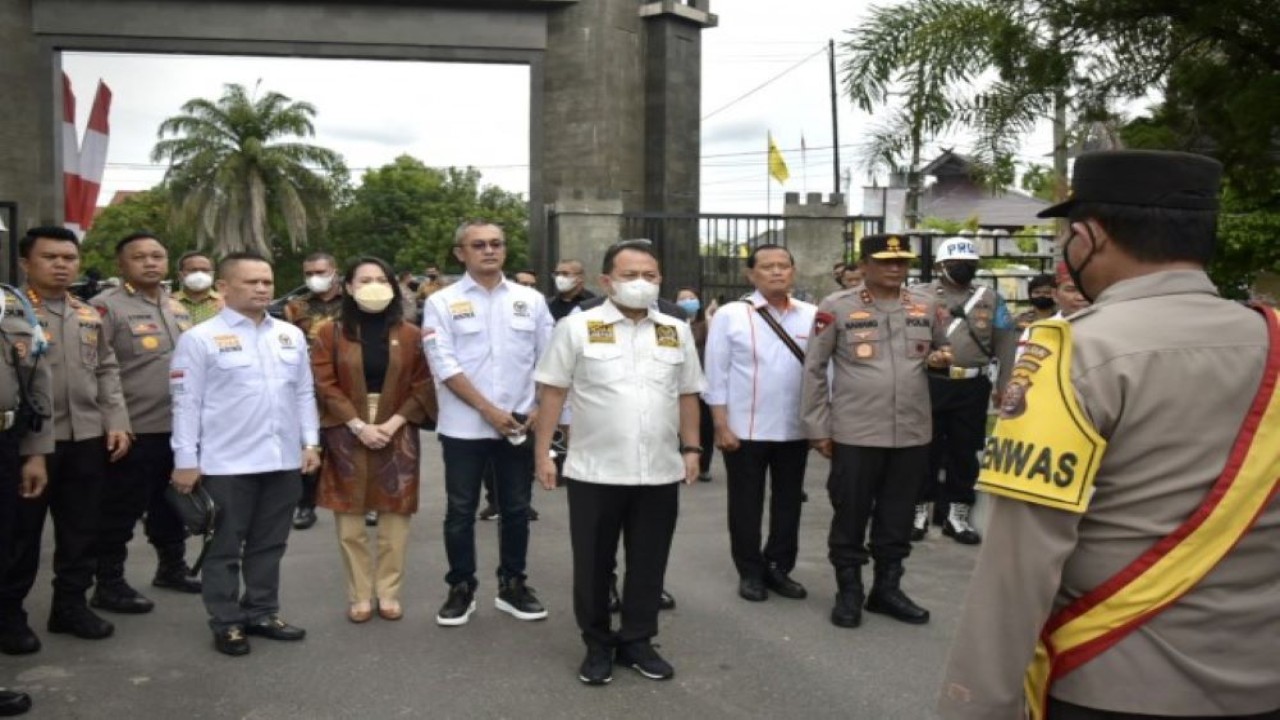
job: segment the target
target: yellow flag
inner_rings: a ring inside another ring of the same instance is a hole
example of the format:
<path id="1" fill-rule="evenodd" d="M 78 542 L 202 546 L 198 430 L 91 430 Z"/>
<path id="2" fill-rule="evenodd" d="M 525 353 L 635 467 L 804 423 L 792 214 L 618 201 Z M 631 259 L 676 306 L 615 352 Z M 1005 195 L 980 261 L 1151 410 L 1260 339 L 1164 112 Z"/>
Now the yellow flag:
<path id="1" fill-rule="evenodd" d="M 769 174 L 782 185 L 789 177 L 789 173 L 787 165 L 779 149 L 772 139 L 771 134 L 768 137 L 768 164 Z"/>

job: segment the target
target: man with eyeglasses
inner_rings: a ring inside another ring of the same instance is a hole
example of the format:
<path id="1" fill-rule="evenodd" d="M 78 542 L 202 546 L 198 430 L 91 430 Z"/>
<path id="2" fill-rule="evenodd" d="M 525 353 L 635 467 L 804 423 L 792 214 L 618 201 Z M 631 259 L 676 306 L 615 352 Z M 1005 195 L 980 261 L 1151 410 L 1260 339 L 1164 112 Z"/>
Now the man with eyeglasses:
<path id="1" fill-rule="evenodd" d="M 548 614 L 525 580 L 533 457 L 527 435 L 536 412 L 533 376 L 535 363 L 546 348 L 554 322 L 540 293 L 507 279 L 502 272 L 507 250 L 503 230 L 491 222 L 472 219 L 461 224 L 455 234 L 453 254 L 466 267 L 464 278 L 430 296 L 424 307 L 423 342 L 441 402 L 437 430 L 443 450 L 447 506 L 443 537 L 450 567 L 445 579 L 450 587 L 448 598 L 436 616 L 437 624 L 448 627 L 466 625 L 475 609 L 476 572 L 475 521 L 485 466 L 492 464 L 500 516 L 499 531 L 500 562 L 497 571 L 499 590 L 494 606 L 521 620 L 543 620 Z"/>
<path id="2" fill-rule="evenodd" d="M 597 296 L 584 288 L 584 280 L 585 271 L 581 261 L 574 259 L 566 259 L 560 261 L 556 266 L 554 274 L 556 293 L 549 298 L 548 307 L 553 317 L 557 322 L 578 307 L 583 302 Z"/>

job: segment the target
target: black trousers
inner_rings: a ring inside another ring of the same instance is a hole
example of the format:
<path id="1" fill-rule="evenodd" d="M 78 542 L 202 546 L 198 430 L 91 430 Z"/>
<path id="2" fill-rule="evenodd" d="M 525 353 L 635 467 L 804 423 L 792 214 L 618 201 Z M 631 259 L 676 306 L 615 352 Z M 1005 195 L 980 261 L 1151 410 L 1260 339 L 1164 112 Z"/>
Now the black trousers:
<path id="1" fill-rule="evenodd" d="M 702 451 L 699 457 L 699 474 L 709 474 L 715 449 L 715 442 L 714 421 L 709 406 L 699 397 L 699 434 Z"/>
<path id="2" fill-rule="evenodd" d="M 279 612 L 280 562 L 286 550 L 293 512 L 302 488 L 298 469 L 241 475 L 205 475 L 202 484 L 219 508 L 217 524 L 202 571 L 202 594 L 211 627 L 215 632 L 225 630 L 233 626 L 259 622 Z"/>
<path id="3" fill-rule="evenodd" d="M 1196 716 L 1173 716 L 1137 714 L 1100 710 L 1076 705 L 1050 697 L 1048 703 L 1047 720 L 1280 720 L 1280 709 L 1265 713 L 1245 716 L 1213 716 L 1212 718 Z"/>
<path id="4" fill-rule="evenodd" d="M 679 482 L 646 486 L 622 486 L 585 482 L 567 478 L 570 530 L 574 566 L 574 612 L 586 644 L 609 646 L 647 640 L 657 634 L 660 597 L 679 506 Z M 617 633 L 612 632 L 609 598 L 610 582 L 620 537 L 625 539 L 626 569 L 622 592 L 621 627 Z"/>
<path id="5" fill-rule="evenodd" d="M 794 567 L 798 551 L 798 537 L 802 505 L 801 498 L 809 449 L 807 441 L 754 441 L 742 440 L 737 450 L 723 454 L 728 477 L 728 522 L 733 560 L 740 576 L 762 578 L 767 565 L 774 565 L 788 574 Z M 769 503 L 769 531 L 767 541 L 761 550 L 761 526 L 764 509 L 766 485 L 771 478 L 772 488 Z"/>
<path id="6" fill-rule="evenodd" d="M 0 432 L 0 577 L 4 576 L 12 557 L 13 540 L 19 506 L 21 460 L 19 452 L 20 437 L 18 432 L 11 430 Z"/>
<path id="7" fill-rule="evenodd" d="M 865 565 L 869 557 L 878 562 L 900 562 L 911 553 L 910 533 L 918 487 L 928 462 L 928 446 L 885 448 L 845 445 L 835 442 L 828 491 L 834 511 L 828 540 L 830 561 L 836 569 Z M 866 546 L 867 526 L 870 525 L 870 554 Z"/>
<path id="8" fill-rule="evenodd" d="M 301 474 L 301 495 L 296 508 L 303 509 L 314 509 L 316 506 L 316 501 L 318 488 L 319 472 Z"/>
<path id="9" fill-rule="evenodd" d="M 0 620 L 26 619 L 22 605 L 36 578 L 39 566 L 41 540 L 46 515 L 52 515 L 55 533 L 53 604 L 84 604 L 84 594 L 92 584 L 96 562 L 94 553 L 99 527 L 99 508 L 106 474 L 107 454 L 103 437 L 79 441 L 58 441 L 54 453 L 46 458 L 49 480 L 45 492 L 36 498 L 19 500 L 11 565 L 0 583 Z"/>
<path id="10" fill-rule="evenodd" d="M 918 502 L 973 504 L 976 498 L 975 487 L 979 469 L 978 454 L 984 443 L 992 385 L 986 375 L 964 380 L 953 380 L 931 374 L 928 379 L 932 410 L 933 435 L 930 447 L 928 473 L 922 486 Z M 939 473 L 945 469 L 945 483 L 939 483 Z"/>
<path id="11" fill-rule="evenodd" d="M 182 544 L 187 536 L 180 518 L 163 496 L 171 476 L 173 468 L 173 454 L 168 433 L 138 434 L 127 455 L 115 463 L 108 464 L 106 471 L 107 480 L 102 492 L 100 526 L 95 553 L 99 563 L 124 563 L 127 558 L 127 544 L 132 538 L 137 521 L 146 512 L 145 532 L 151 544 L 157 547 Z"/>

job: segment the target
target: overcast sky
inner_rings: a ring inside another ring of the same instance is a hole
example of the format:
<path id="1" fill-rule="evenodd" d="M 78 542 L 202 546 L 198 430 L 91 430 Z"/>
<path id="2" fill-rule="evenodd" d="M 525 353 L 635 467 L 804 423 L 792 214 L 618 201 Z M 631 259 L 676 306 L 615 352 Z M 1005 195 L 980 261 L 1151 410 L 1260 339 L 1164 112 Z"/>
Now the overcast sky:
<path id="1" fill-rule="evenodd" d="M 66 53 L 62 61 L 76 94 L 80 130 L 85 125 L 98 78 L 114 90 L 108 163 L 100 204 L 107 202 L 114 191 L 148 189 L 161 179 L 164 168 L 149 162 L 157 125 L 192 97 L 218 98 L 225 83 L 255 84 L 313 104 L 317 109 L 315 143 L 340 151 L 357 180 L 364 169 L 379 166 L 406 152 L 436 166 L 471 165 L 481 169 L 485 181 L 524 194 L 528 187 L 528 76 L 525 67 L 404 62 Z M 780 212 L 782 192 L 833 190 L 831 105 L 826 42 L 833 37 L 839 43 L 871 4 L 862 0 L 712 0 L 721 25 L 704 33 L 702 207 L 704 212 Z M 843 100 L 838 103 L 842 167 L 852 174 L 854 213 L 867 177 L 855 164 L 852 149 L 872 120 Z M 792 178 L 783 186 L 766 183 L 765 146 L 770 131 L 783 152 Z M 500 112 L 464 113 L 449 105 L 478 87 L 502 101 Z M 1026 140 L 1022 157 L 1036 161 L 1050 146 L 1046 128 Z M 946 145 L 963 145 L 964 138 L 944 138 L 927 149 L 926 156 Z M 802 136 L 808 151 L 800 153 Z"/>

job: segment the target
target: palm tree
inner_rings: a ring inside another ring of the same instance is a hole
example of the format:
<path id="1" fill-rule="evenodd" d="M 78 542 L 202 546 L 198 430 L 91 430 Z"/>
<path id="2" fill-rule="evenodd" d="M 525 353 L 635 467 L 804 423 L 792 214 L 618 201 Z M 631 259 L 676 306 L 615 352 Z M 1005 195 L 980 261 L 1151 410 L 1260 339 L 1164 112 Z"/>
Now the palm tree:
<path id="1" fill-rule="evenodd" d="M 202 98 L 191 99 L 181 107 L 182 113 L 162 121 L 158 131 L 159 140 L 152 151 L 152 161 L 169 160 L 165 181 L 181 219 L 193 224 L 197 244 L 219 255 L 239 251 L 252 251 L 272 257 L 272 227 L 282 228 L 293 251 L 307 244 L 308 228 L 326 223 L 337 182 L 347 176 L 340 155 L 328 149 L 296 141 L 314 135 L 315 108 L 307 102 L 296 102 L 278 92 L 268 92 L 256 100 L 240 84 L 228 84 L 217 102 Z"/>

